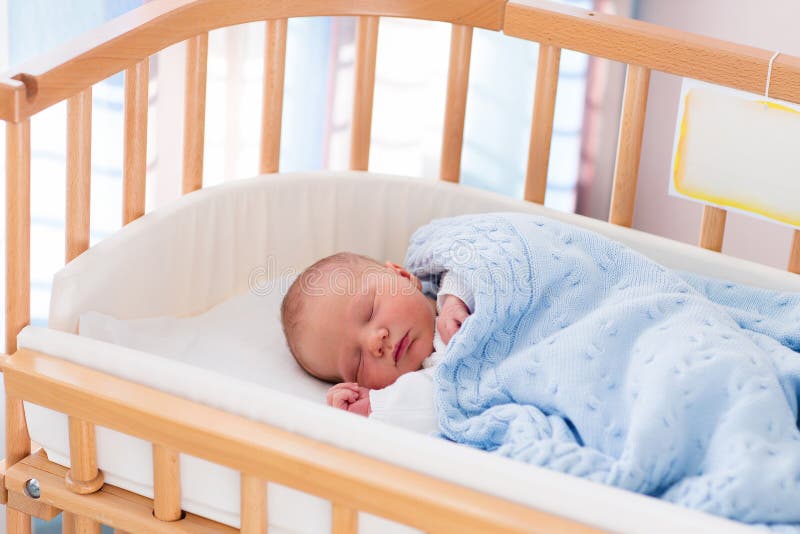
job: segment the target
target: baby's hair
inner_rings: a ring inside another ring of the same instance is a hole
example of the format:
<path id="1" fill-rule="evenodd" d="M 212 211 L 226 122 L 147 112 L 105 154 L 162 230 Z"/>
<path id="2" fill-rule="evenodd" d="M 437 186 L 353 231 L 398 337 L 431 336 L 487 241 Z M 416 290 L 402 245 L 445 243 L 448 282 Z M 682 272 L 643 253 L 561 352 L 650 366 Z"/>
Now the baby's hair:
<path id="1" fill-rule="evenodd" d="M 301 353 L 298 346 L 305 305 L 309 294 L 316 288 L 315 283 L 322 274 L 331 272 L 335 269 L 346 268 L 360 272 L 361 268 L 372 266 L 383 266 L 373 258 L 349 252 L 339 252 L 319 260 L 302 272 L 295 280 L 289 288 L 282 302 L 281 309 L 281 320 L 284 333 L 290 351 L 300 366 L 310 375 L 329 382 L 335 382 L 339 381 L 338 377 L 326 377 L 320 376 L 311 370 L 307 364 L 306 358 Z"/>

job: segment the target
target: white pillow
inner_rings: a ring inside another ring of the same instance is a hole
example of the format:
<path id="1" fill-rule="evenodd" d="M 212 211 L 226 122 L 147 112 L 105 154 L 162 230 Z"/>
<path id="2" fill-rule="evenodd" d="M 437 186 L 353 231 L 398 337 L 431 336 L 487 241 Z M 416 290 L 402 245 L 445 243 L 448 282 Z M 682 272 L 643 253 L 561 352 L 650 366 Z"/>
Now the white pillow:
<path id="1" fill-rule="evenodd" d="M 286 278 L 277 283 L 258 287 L 258 294 L 248 292 L 226 300 L 200 315 L 185 318 L 165 317 L 123 320 L 97 312 L 81 313 L 79 325 L 80 335 L 143 351 L 200 367 L 318 402 L 323 402 L 329 385 L 308 375 L 296 362 L 289 351 L 280 325 L 280 302 L 292 278 Z"/>

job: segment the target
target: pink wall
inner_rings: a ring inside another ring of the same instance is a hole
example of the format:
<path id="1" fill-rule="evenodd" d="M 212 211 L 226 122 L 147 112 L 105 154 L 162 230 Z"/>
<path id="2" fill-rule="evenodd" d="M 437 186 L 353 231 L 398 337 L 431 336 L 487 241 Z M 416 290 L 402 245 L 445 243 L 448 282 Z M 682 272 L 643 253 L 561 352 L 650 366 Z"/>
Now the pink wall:
<path id="1" fill-rule="evenodd" d="M 652 233 L 691 243 L 698 241 L 702 207 L 697 204 L 667 196 L 667 190 L 675 122 L 682 79 L 654 71 L 651 82 L 634 221 L 634 227 Z M 797 38 L 796 24 L 800 17 L 800 3 L 796 0 L 733 1 L 729 0 L 640 0 L 639 18 L 649 22 L 794 55 L 800 56 L 800 42 Z M 792 234 L 791 229 L 747 216 L 729 213 L 723 249 L 724 253 L 775 266 L 783 269 L 787 266 Z"/>

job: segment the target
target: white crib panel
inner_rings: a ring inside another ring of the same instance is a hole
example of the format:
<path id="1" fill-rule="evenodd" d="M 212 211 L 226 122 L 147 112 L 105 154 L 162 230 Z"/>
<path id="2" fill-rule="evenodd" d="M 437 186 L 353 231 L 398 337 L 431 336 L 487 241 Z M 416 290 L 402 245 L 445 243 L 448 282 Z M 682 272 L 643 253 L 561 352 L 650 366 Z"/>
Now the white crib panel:
<path id="1" fill-rule="evenodd" d="M 594 230 L 626 244 L 669 267 L 688 270 L 750 284 L 800 291 L 800 276 L 586 217 L 558 212 L 534 204 L 471 188 L 437 181 L 355 172 L 321 172 L 267 175 L 200 190 L 131 223 L 68 264 L 54 278 L 49 321 L 50 328 L 76 333 L 79 314 L 88 311 L 99 311 L 120 318 L 193 315 L 246 290 L 253 272 L 266 266 L 280 274 L 290 268 L 301 269 L 327 254 L 346 249 L 401 263 L 411 233 L 432 219 L 460 214 L 494 211 L 517 211 L 542 214 Z"/>

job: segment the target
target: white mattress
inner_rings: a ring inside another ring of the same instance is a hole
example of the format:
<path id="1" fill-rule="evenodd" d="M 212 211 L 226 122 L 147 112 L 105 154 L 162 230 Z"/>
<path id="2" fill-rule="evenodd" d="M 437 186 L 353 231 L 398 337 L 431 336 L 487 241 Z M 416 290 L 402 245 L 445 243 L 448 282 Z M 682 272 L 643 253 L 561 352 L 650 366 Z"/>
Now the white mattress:
<path id="1" fill-rule="evenodd" d="M 152 347 L 133 344 L 135 350 L 76 336 L 79 316 L 92 310 L 123 319 L 164 316 L 193 317 L 171 322 L 178 329 L 216 317 L 235 300 L 211 307 L 251 288 L 263 294 L 265 277 L 286 275 L 336 250 L 350 250 L 400 262 L 412 230 L 436 217 L 472 212 L 511 210 L 543 213 L 608 234 L 667 265 L 757 285 L 800 290 L 800 277 L 593 220 L 551 212 L 541 207 L 451 184 L 362 173 L 309 174 L 265 176 L 200 191 L 131 224 L 69 264 L 55 277 L 49 329 L 28 327 L 20 335 L 18 344 L 348 449 L 598 527 L 619 532 L 699 532 L 748 530 L 744 526 L 645 497 L 515 462 L 354 416 L 286 393 L 316 396 L 320 384 L 301 386 L 290 381 L 297 368 L 257 367 L 264 362 L 231 360 L 246 349 L 225 351 L 224 360 L 205 355 L 205 368 L 151 353 Z M 238 473 L 182 454 L 183 509 L 238 527 L 239 491 Z M 98 462 L 108 482 L 152 497 L 151 450 L 149 443 L 98 428 Z M 330 504 L 283 488 L 270 488 L 270 525 L 295 532 L 322 532 L 330 528 Z M 37 407 L 26 406 L 31 437 L 45 446 L 54 461 L 67 464 L 67 417 Z M 390 523 L 362 515 L 361 532 L 388 532 Z M 260 302 L 245 297 L 240 303 L 255 316 Z M 263 338 L 249 349 L 268 346 L 282 348 L 276 339 Z M 235 377 L 219 372 L 236 368 L 246 374 Z M 227 342 L 206 340 L 201 344 L 223 348 Z M 259 384 L 251 381 L 255 374 L 265 378 Z M 86 324 L 102 317 L 85 315 Z"/>

